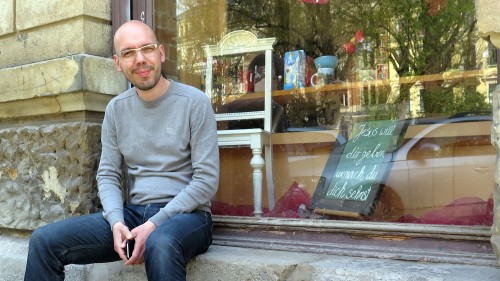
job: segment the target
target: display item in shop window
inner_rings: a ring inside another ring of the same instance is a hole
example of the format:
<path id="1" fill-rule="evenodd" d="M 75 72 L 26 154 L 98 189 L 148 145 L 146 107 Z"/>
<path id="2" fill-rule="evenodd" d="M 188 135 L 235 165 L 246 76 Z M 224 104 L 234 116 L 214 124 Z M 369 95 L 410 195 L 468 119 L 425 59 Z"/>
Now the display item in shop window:
<path id="1" fill-rule="evenodd" d="M 254 83 L 253 88 L 254 86 L 254 92 L 263 92 L 265 88 L 265 66 L 257 66 L 257 64 L 254 68 Z M 274 66 L 272 72 L 271 85 L 271 89 L 272 91 L 277 90 L 278 79 L 274 72 Z"/>
<path id="2" fill-rule="evenodd" d="M 324 86 L 322 85 L 333 83 L 334 79 L 334 74 L 338 61 L 337 57 L 332 55 L 324 55 L 326 56 L 321 56 L 314 59 L 314 64 L 317 70 L 317 72 L 313 74 L 310 78 L 310 85 L 315 87 L 318 86 Z"/>
<path id="3" fill-rule="evenodd" d="M 248 88 L 248 93 L 257 92 L 263 92 L 265 85 L 265 54 L 260 54 L 255 56 L 248 68 L 248 79 L 249 83 Z M 279 90 L 283 88 L 283 81 L 281 73 L 283 73 L 283 62 L 281 58 L 277 55 L 273 55 L 272 62 L 272 79 L 271 90 Z"/>
<path id="4" fill-rule="evenodd" d="M 284 89 L 288 90 L 296 88 L 304 88 L 306 85 L 306 56 L 304 50 L 299 50 L 295 51 L 285 52 L 284 65 Z"/>
<path id="5" fill-rule="evenodd" d="M 239 75 L 240 87 L 240 92 L 242 93 L 246 93 L 253 92 L 253 84 L 254 86 L 253 79 L 253 72 L 246 70 L 241 70 Z"/>
<path id="6" fill-rule="evenodd" d="M 272 217 L 295 218 L 308 218 L 314 216 L 314 214 L 310 212 L 309 207 L 311 196 L 304 187 L 304 186 L 294 181 L 287 190 L 277 201 L 274 208 L 270 210 L 266 207 L 263 208 L 263 217 Z M 213 200 L 211 203 L 212 214 L 216 215 L 231 216 L 254 216 L 253 210 L 253 206 L 249 205 L 240 205 L 217 201 Z"/>
<path id="7" fill-rule="evenodd" d="M 365 40 L 363 31 L 360 30 L 355 33 L 355 36 L 350 39 L 349 42 L 345 43 L 343 46 L 344 52 L 348 55 L 353 55 L 357 50 L 361 48 L 362 44 L 363 46 Z"/>
<path id="8" fill-rule="evenodd" d="M 324 68 L 328 68 L 335 69 L 336 66 L 338 61 L 336 56 L 330 55 L 326 55 L 318 57 L 314 60 L 314 63 L 317 69 Z"/>
<path id="9" fill-rule="evenodd" d="M 311 76 L 310 81 L 311 85 L 315 87 L 318 86 L 323 86 L 323 85 L 332 83 L 334 80 L 334 69 L 332 68 L 318 68 L 317 72 Z"/>

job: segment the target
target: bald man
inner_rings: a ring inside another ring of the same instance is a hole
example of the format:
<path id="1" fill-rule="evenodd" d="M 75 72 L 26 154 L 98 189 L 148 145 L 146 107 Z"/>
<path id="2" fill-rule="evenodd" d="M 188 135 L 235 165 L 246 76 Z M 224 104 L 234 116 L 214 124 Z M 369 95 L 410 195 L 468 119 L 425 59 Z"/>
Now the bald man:
<path id="1" fill-rule="evenodd" d="M 165 58 L 165 47 L 158 42 L 153 30 L 147 25 L 138 21 L 128 21 L 117 30 L 114 39 L 116 69 L 122 73 L 134 87 L 113 98 L 107 106 L 102 126 L 102 153 L 97 173 L 98 193 L 104 212 L 70 218 L 41 227 L 34 231 L 30 240 L 25 280 L 64 280 L 64 266 L 68 264 L 84 264 L 110 262 L 122 259 L 126 266 L 144 263 L 148 280 L 186 280 L 186 263 L 193 257 L 207 250 L 212 240 L 212 222 L 210 210 L 210 199 L 216 194 L 219 177 L 219 160 L 215 119 L 211 105 L 204 93 L 197 89 L 165 78 L 161 73 L 161 65 Z M 123 190 L 127 191 L 130 203 L 124 204 Z M 126 183 L 126 189 L 121 184 Z"/>

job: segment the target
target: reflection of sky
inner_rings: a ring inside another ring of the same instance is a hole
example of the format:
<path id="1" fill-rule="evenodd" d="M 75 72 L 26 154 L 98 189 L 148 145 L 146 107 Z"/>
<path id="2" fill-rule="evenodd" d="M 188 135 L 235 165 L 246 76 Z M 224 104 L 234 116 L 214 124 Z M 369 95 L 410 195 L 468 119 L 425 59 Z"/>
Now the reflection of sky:
<path id="1" fill-rule="evenodd" d="M 182 2 L 182 0 L 176 0 L 176 15 L 178 16 L 184 12 L 186 11 L 187 7 L 185 7 L 185 6 Z"/>

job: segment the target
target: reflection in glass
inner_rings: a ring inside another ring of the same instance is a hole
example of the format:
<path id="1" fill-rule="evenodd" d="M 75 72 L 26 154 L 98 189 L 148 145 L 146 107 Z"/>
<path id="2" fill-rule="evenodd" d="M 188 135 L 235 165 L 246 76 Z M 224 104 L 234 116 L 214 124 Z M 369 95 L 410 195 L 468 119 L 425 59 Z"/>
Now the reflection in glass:
<path id="1" fill-rule="evenodd" d="M 276 208 L 268 211 L 268 216 L 339 219 L 334 216 L 319 216 L 309 209 L 310 200 L 318 185 L 329 158 L 336 147 L 350 140 L 354 124 L 371 120 L 395 120 L 408 126 L 399 136 L 400 145 L 391 156 L 392 167 L 372 216 L 362 218 L 367 220 L 468 225 L 491 225 L 493 179 L 495 152 L 489 141 L 491 118 L 491 100 L 488 95 L 496 84 L 496 53 L 477 35 L 474 0 L 395 1 L 389 0 L 357 1 L 332 0 L 319 2 L 292 0 L 260 1 L 238 0 L 178 0 L 177 64 L 176 72 L 167 66 L 170 75 L 177 74 L 180 80 L 204 90 L 205 62 L 203 46 L 216 43 L 230 30 L 249 30 L 260 38 L 277 37 L 273 53 L 283 64 L 275 65 L 276 86 L 273 90 L 273 102 L 283 109 L 283 127 L 273 137 L 274 176 L 276 187 Z M 229 215 L 252 215 L 251 171 L 247 164 L 251 157 L 246 149 L 224 148 L 221 152 L 222 174 L 219 192 L 214 201 L 214 213 Z M 214 109 L 218 112 L 234 99 L 257 94 L 259 69 L 249 65 L 256 54 L 240 57 L 224 58 L 216 62 L 221 74 L 213 83 L 218 85 Z M 284 59 L 286 53 L 299 50 L 305 53 L 305 86 L 292 89 L 283 89 L 285 74 Z M 310 82 L 312 76 L 320 70 L 313 60 L 324 55 L 336 56 L 337 60 L 332 79 L 314 86 Z M 160 42 L 170 42 L 170 38 L 160 36 Z"/>

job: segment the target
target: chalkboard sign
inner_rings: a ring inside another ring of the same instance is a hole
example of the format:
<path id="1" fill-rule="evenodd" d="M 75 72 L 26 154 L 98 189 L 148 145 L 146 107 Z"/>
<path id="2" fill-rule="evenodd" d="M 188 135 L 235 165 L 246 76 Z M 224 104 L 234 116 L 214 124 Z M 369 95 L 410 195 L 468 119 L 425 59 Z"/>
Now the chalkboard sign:
<path id="1" fill-rule="evenodd" d="M 401 122 L 390 120 L 380 120 L 376 121 L 359 122 L 354 125 L 348 141 L 343 144 L 337 143 L 335 147 L 331 153 L 311 201 L 311 207 L 316 213 L 355 217 L 367 216 L 371 215 L 386 180 L 391 167 L 392 153 L 397 146 L 400 134 L 403 127 Z"/>

